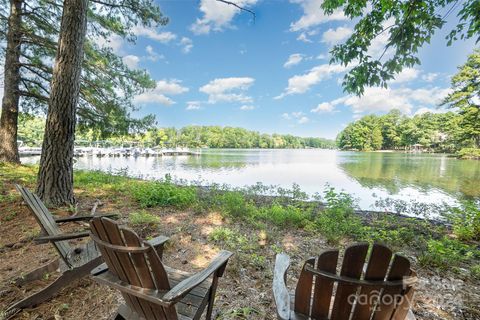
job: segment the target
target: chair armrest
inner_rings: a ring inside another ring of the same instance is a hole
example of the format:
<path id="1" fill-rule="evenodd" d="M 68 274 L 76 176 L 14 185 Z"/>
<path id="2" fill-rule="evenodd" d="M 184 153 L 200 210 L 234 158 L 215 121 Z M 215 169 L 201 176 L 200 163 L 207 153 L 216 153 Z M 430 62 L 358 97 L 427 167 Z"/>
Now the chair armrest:
<path id="1" fill-rule="evenodd" d="M 73 239 L 88 237 L 90 233 L 89 231 L 83 231 L 85 232 L 70 233 L 66 233 L 62 234 L 54 235 L 41 236 L 34 239 L 35 242 L 39 243 L 54 242 Z"/>
<path id="2" fill-rule="evenodd" d="M 164 295 L 162 300 L 166 302 L 174 303 L 178 301 L 194 288 L 196 287 L 204 281 L 211 275 L 215 273 L 219 277 L 223 275 L 223 272 L 229 259 L 232 255 L 232 253 L 223 249 L 211 262 L 206 268 L 198 272 L 184 280 L 179 283 Z"/>
<path id="3" fill-rule="evenodd" d="M 105 272 L 96 275 L 92 275 L 95 281 L 106 285 L 116 289 L 123 293 L 130 294 L 158 305 L 168 307 L 174 304 L 174 302 L 169 302 L 164 300 L 163 298 L 167 290 L 163 290 L 149 289 L 145 288 L 131 285 L 121 280 L 115 275 L 110 272 L 106 268 Z M 98 267 L 94 269 L 95 271 Z"/>
<path id="4" fill-rule="evenodd" d="M 286 284 L 286 273 L 288 269 L 290 264 L 290 260 L 289 256 L 284 253 L 276 255 L 273 284 L 273 290 L 274 298 L 277 310 L 277 314 L 279 319 L 286 320 L 290 319 L 290 298 Z"/>
<path id="5" fill-rule="evenodd" d="M 77 221 L 90 220 L 94 218 L 101 217 L 116 217 L 119 215 L 117 214 L 114 213 L 110 214 L 90 215 L 80 215 L 65 217 L 56 217 L 54 218 L 55 222 L 59 223 L 72 222 Z"/>
<path id="6" fill-rule="evenodd" d="M 164 246 L 169 239 L 168 237 L 163 236 L 159 236 L 157 237 L 147 241 L 155 250 L 161 259 L 163 259 L 163 256 Z"/>

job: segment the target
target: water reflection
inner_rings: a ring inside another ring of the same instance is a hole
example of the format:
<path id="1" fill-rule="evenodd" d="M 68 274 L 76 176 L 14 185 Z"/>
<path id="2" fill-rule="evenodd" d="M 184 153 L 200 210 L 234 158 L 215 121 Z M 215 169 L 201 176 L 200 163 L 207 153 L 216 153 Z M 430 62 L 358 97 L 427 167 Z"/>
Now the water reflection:
<path id="1" fill-rule="evenodd" d="M 391 153 L 362 153 L 327 150 L 268 150 L 208 149 L 203 151 L 201 156 L 154 157 L 105 158 L 89 157 L 79 158 L 75 165 L 76 169 L 90 169 L 115 172 L 121 170 L 132 176 L 150 179 L 159 179 L 170 173 L 173 178 L 200 181 L 204 183 L 224 183 L 234 186 L 252 185 L 258 182 L 268 185 L 276 185 L 284 187 L 291 187 L 293 183 L 299 184 L 303 190 L 311 194 L 322 191 L 327 183 L 336 188 L 343 189 L 359 198 L 361 208 L 367 209 L 380 197 L 391 197 L 395 199 L 412 200 L 429 203 L 437 203 L 443 201 L 451 203 L 460 198 L 480 198 L 480 161 L 466 160 L 459 160 L 442 155 Z M 23 158 L 24 162 L 38 162 L 37 158 Z"/>
<path id="2" fill-rule="evenodd" d="M 474 198 L 480 197 L 480 162 L 472 160 L 460 160 L 444 155 L 389 153 L 352 153 L 344 156 L 345 161 L 339 163 L 340 167 L 364 187 L 370 188 L 381 187 L 393 195 L 405 188 L 415 188 L 423 192 L 428 192 L 432 189 L 439 189 L 449 194 L 457 197 Z"/>

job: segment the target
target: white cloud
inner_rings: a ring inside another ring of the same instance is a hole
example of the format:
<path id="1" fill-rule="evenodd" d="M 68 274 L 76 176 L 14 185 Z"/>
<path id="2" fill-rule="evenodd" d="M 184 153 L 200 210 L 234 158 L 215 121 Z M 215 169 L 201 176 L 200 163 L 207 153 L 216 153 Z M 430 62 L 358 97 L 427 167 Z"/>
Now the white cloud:
<path id="1" fill-rule="evenodd" d="M 365 112 L 372 113 L 382 113 L 387 112 L 393 109 L 397 109 L 406 114 L 410 114 L 416 105 L 427 105 L 434 106 L 440 103 L 443 98 L 447 95 L 450 89 L 434 87 L 432 88 L 422 88 L 418 89 L 402 88 L 396 89 L 392 88 L 368 87 L 365 91 L 364 95 L 360 97 L 351 95 L 328 102 L 334 106 L 340 104 L 351 107 L 355 115 L 360 115 Z"/>
<path id="2" fill-rule="evenodd" d="M 231 77 L 229 78 L 218 78 L 211 81 L 207 84 L 201 87 L 199 91 L 207 94 L 209 103 L 215 103 L 223 101 L 226 102 L 233 102 L 235 101 L 244 103 L 248 103 L 252 102 L 252 98 L 244 94 L 245 89 L 246 90 L 254 83 L 255 79 L 248 77 Z"/>
<path id="3" fill-rule="evenodd" d="M 256 108 L 252 105 L 242 105 L 240 108 L 240 110 L 245 111 L 253 110 Z"/>
<path id="4" fill-rule="evenodd" d="M 297 112 L 285 113 L 284 112 L 281 116 L 283 119 L 288 120 L 294 120 L 299 124 L 304 124 L 308 122 L 309 122 L 310 118 L 306 117 L 304 113 L 300 111 Z"/>
<path id="5" fill-rule="evenodd" d="M 178 95 L 189 91 L 188 87 L 183 87 L 180 80 L 173 79 L 171 80 L 163 80 L 157 81 L 156 87 L 153 89 L 136 96 L 134 99 L 134 103 L 139 104 L 157 103 L 168 106 L 176 103 L 170 98 L 166 95 Z"/>
<path id="6" fill-rule="evenodd" d="M 309 118 L 305 116 L 304 116 L 300 118 L 299 117 L 298 122 L 299 124 L 303 124 L 309 122 Z"/>
<path id="7" fill-rule="evenodd" d="M 390 36 L 389 29 L 380 34 L 372 40 L 370 45 L 366 53 L 374 59 L 379 59 L 383 53 L 383 58 L 387 58 L 391 56 L 393 52 L 393 47 L 389 48 L 385 50 Z M 382 23 L 383 30 L 388 28 L 395 23 L 394 19 L 390 17 L 390 19 Z"/>
<path id="8" fill-rule="evenodd" d="M 140 59 L 138 56 L 134 55 L 127 55 L 122 58 L 123 63 L 129 68 L 131 69 L 135 69 L 138 68 L 138 64 L 140 60 Z"/>
<path id="9" fill-rule="evenodd" d="M 308 38 L 306 33 L 304 32 L 302 32 L 302 34 L 301 32 L 297 38 L 297 40 L 302 41 L 306 43 L 312 43 L 313 41 Z"/>
<path id="10" fill-rule="evenodd" d="M 182 47 L 182 52 L 185 53 L 189 53 L 193 47 L 193 42 L 190 38 L 186 37 L 182 37 L 181 42 L 180 40 L 180 44 Z"/>
<path id="11" fill-rule="evenodd" d="M 330 21 L 338 21 L 347 20 L 347 17 L 344 15 L 342 10 L 338 10 L 334 11 L 331 15 L 325 15 L 321 6 L 324 0 L 291 0 L 292 3 L 300 4 L 302 6 L 304 13 L 302 17 L 297 21 L 290 25 L 290 31 L 297 31 L 306 30 L 324 23 Z"/>
<path id="12" fill-rule="evenodd" d="M 108 47 L 112 48 L 113 52 L 116 54 L 121 54 L 122 50 L 121 49 L 124 43 L 124 41 L 122 37 L 118 35 L 113 34 L 106 38 L 102 37 L 98 37 L 95 41 L 100 47 Z"/>
<path id="13" fill-rule="evenodd" d="M 441 108 L 433 108 L 421 107 L 416 111 L 414 115 L 421 115 L 427 113 L 439 114 L 440 113 L 445 113 L 449 111 L 451 111 L 451 109 Z"/>
<path id="14" fill-rule="evenodd" d="M 417 78 L 420 75 L 421 71 L 415 68 L 404 68 L 402 71 L 394 76 L 394 79 L 393 79 L 388 82 L 392 84 L 399 83 L 403 83 L 411 81 Z"/>
<path id="15" fill-rule="evenodd" d="M 161 55 L 154 51 L 153 47 L 149 45 L 147 45 L 145 50 L 147 53 L 148 54 L 147 59 L 155 62 L 161 59 L 162 59 L 166 58 L 162 55 Z"/>
<path id="16" fill-rule="evenodd" d="M 437 73 L 427 73 L 422 76 L 422 79 L 427 82 L 432 82 L 440 75 Z"/>
<path id="17" fill-rule="evenodd" d="M 277 99 L 281 99 L 287 95 L 298 94 L 304 93 L 310 89 L 310 87 L 324 80 L 330 78 L 334 74 L 341 73 L 347 70 L 347 68 L 341 65 L 337 64 L 323 64 L 313 68 L 306 73 L 302 75 L 296 75 L 292 77 L 288 80 L 288 86 L 281 95 L 274 98 Z"/>
<path id="18" fill-rule="evenodd" d="M 311 110 L 312 113 L 326 113 L 333 112 L 335 109 L 335 107 L 333 103 L 328 102 L 325 102 L 318 104 L 318 106 L 312 109 Z"/>
<path id="19" fill-rule="evenodd" d="M 152 28 L 149 28 L 141 26 L 137 26 L 133 27 L 133 33 L 138 36 L 144 36 L 162 43 L 167 43 L 177 38 L 177 37 L 178 36 L 173 33 L 168 31 L 160 32 Z"/>
<path id="20" fill-rule="evenodd" d="M 191 111 L 194 110 L 200 110 L 201 108 L 201 102 L 199 101 L 188 101 L 187 104 L 187 106 L 185 110 Z"/>
<path id="21" fill-rule="evenodd" d="M 339 27 L 336 29 L 329 29 L 323 33 L 322 38 L 322 42 L 329 44 L 330 46 L 333 45 L 337 44 L 348 38 L 353 32 L 354 31 L 350 28 L 346 27 Z"/>
<path id="22" fill-rule="evenodd" d="M 289 68 L 300 63 L 304 58 L 304 55 L 297 53 L 295 54 L 291 54 L 288 59 L 286 63 L 285 61 L 284 67 L 286 68 Z"/>
<path id="23" fill-rule="evenodd" d="M 198 35 L 203 34 L 207 34 L 211 31 L 220 31 L 231 26 L 230 23 L 236 14 L 240 13 L 240 10 L 234 6 L 214 0 L 200 0 L 200 10 L 203 14 L 203 18 L 197 18 L 196 22 L 189 28 L 193 33 Z M 241 7 L 247 7 L 255 4 L 259 0 L 236 0 L 234 3 Z"/>

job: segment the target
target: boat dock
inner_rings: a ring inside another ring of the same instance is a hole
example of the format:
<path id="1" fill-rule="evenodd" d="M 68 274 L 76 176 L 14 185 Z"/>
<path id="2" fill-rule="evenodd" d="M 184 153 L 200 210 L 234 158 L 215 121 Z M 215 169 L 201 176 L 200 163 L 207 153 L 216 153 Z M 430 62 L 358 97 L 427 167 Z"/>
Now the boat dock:
<path id="1" fill-rule="evenodd" d="M 160 148 L 107 148 L 85 147 L 75 147 L 74 152 L 74 157 L 85 157 L 89 156 L 104 157 L 151 157 L 174 156 L 198 156 L 201 154 L 200 150 L 192 150 L 185 148 L 166 149 Z M 41 148 L 35 147 L 20 147 L 19 152 L 20 156 L 37 156 L 41 155 Z"/>

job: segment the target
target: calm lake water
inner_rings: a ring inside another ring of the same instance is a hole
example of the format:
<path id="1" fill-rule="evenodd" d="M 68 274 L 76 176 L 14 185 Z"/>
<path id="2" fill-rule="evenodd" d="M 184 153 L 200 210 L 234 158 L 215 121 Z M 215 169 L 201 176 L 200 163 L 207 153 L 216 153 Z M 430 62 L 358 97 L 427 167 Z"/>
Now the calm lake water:
<path id="1" fill-rule="evenodd" d="M 307 150 L 205 149 L 200 156 L 110 158 L 85 157 L 79 158 L 75 165 L 76 169 L 83 169 L 116 172 L 121 170 L 132 176 L 148 179 L 157 179 L 169 174 L 174 178 L 192 181 L 199 181 L 203 184 L 214 183 L 226 184 L 237 187 L 255 184 L 259 182 L 266 185 L 276 185 L 290 188 L 294 182 L 300 185 L 301 189 L 311 194 L 322 192 L 327 184 L 352 194 L 359 199 L 359 204 L 362 209 L 371 209 L 376 200 L 387 197 L 409 201 L 413 200 L 426 203 L 454 203 L 460 199 L 480 199 L 480 161 L 468 160 L 461 160 L 438 154 L 421 154 L 366 152 L 353 152 L 311 149 Z M 23 163 L 38 163 L 38 157 L 22 158 Z"/>

